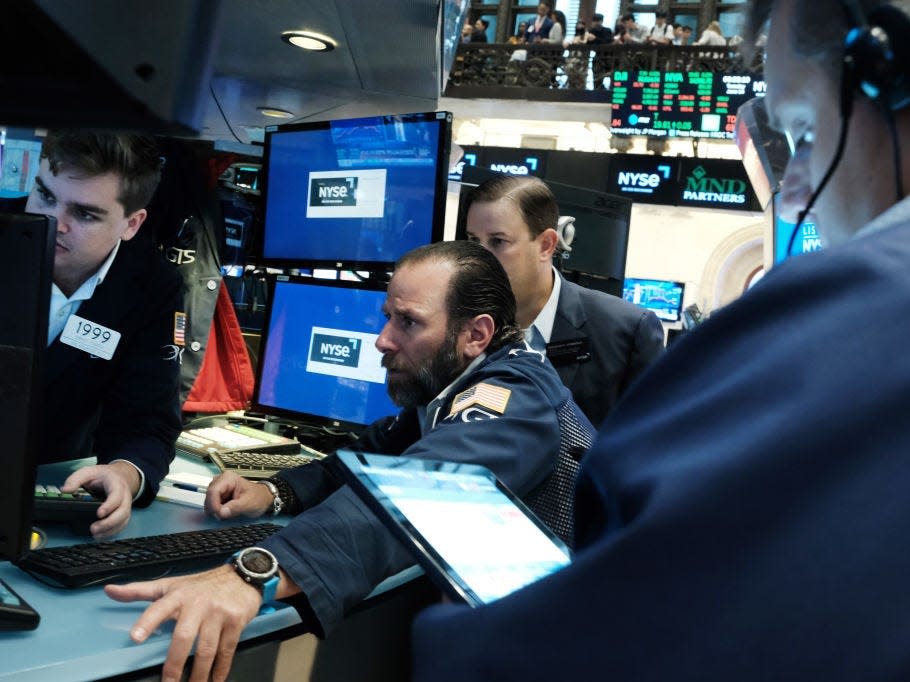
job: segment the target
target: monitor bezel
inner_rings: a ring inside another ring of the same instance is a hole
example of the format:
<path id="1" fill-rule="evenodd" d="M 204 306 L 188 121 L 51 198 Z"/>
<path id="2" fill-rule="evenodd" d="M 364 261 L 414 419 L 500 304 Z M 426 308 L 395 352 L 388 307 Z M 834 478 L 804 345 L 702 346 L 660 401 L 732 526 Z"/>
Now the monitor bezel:
<path id="1" fill-rule="evenodd" d="M 658 318 L 662 322 L 670 324 L 680 322 L 682 318 L 682 312 L 684 308 L 684 301 L 686 288 L 685 283 L 679 281 L 655 278 L 633 277 L 626 277 L 623 281 L 623 294 L 622 298 L 627 301 L 624 294 L 627 287 L 626 282 L 653 283 L 657 282 L 670 284 L 681 289 L 679 306 L 677 307 L 675 319 L 670 320 L 661 317 L 651 309 L 641 304 L 635 304 L 654 313 Z"/>
<path id="2" fill-rule="evenodd" d="M 297 285 L 316 286 L 386 292 L 388 284 L 387 278 L 372 277 L 366 280 L 358 281 L 278 274 L 270 274 L 267 279 L 268 292 L 263 326 L 259 348 L 259 356 L 256 368 L 254 391 L 251 401 L 251 410 L 280 418 L 313 426 L 358 433 L 369 425 L 360 423 L 334 419 L 320 415 L 283 408 L 261 403 L 259 399 L 266 352 L 268 345 L 276 286 L 279 282 Z"/>
<path id="3" fill-rule="evenodd" d="M 384 126 L 394 121 L 438 123 L 440 127 L 437 144 L 438 166 L 436 170 L 434 204 L 429 244 L 443 240 L 446 199 L 447 194 L 453 115 L 448 110 L 384 115 L 287 124 L 266 128 L 260 183 L 262 202 L 262 234 L 259 242 L 256 256 L 261 264 L 268 267 L 291 268 L 381 271 L 391 269 L 395 261 L 402 253 L 392 260 L 326 259 L 266 255 L 266 235 L 269 223 L 268 214 L 269 183 L 271 151 L 274 137 L 278 135 L 318 130 L 323 131 L 331 129 L 332 125 L 341 122 L 348 124 L 358 121 L 366 122 L 380 120 Z"/>

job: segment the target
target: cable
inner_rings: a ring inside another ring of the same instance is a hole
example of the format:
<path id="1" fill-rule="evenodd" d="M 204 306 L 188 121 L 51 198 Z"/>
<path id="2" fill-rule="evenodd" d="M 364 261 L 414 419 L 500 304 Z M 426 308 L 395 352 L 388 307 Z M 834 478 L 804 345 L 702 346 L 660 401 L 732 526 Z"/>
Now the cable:
<path id="1" fill-rule="evenodd" d="M 795 239 L 809 213 L 836 170 L 844 153 L 849 124 L 852 114 L 853 93 L 852 84 L 847 78 L 848 70 L 846 59 L 842 76 L 841 97 L 841 128 L 837 147 L 833 159 L 820 183 L 809 199 L 805 208 L 799 213 L 798 220 L 789 240 L 785 255 L 790 256 Z"/>
<path id="2" fill-rule="evenodd" d="M 892 148 L 895 177 L 896 199 L 898 203 L 904 198 L 902 168 L 902 159 L 900 149 L 900 141 L 894 113 L 891 108 L 883 105 L 884 113 L 892 140 Z"/>
<path id="3" fill-rule="evenodd" d="M 238 143 L 246 144 L 236 133 L 232 127 L 216 95 L 213 87 L 210 82 L 210 91 L 214 101 L 226 124 L 229 130 L 234 137 Z"/>

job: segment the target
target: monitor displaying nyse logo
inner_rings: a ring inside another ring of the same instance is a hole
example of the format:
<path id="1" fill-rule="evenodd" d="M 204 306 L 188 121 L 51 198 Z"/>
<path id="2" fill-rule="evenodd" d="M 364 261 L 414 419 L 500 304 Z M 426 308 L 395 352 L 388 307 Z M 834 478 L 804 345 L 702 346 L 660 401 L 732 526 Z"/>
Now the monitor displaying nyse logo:
<path id="1" fill-rule="evenodd" d="M 611 167 L 607 192 L 624 196 L 635 202 L 667 204 L 672 204 L 678 171 L 678 163 L 676 159 L 641 155 L 627 155 L 623 154 L 611 161 Z"/>
<path id="2" fill-rule="evenodd" d="M 382 354 L 374 347 L 378 334 L 317 327 L 313 326 L 306 371 L 379 383 L 385 383 L 386 370 L 381 366 Z"/>
<path id="3" fill-rule="evenodd" d="M 511 162 L 493 161 L 489 163 L 489 168 L 496 172 L 516 176 L 539 175 L 538 169 L 540 162 L 538 158 L 534 156 L 528 156 L 521 160 L 516 162 Z"/>
<path id="4" fill-rule="evenodd" d="M 681 180 L 679 190 L 681 195 L 676 203 L 684 205 L 741 210 L 760 211 L 758 201 L 750 184 L 744 167 L 741 162 L 729 160 L 693 159 L 683 159 L 682 164 Z"/>
<path id="5" fill-rule="evenodd" d="M 382 218 L 384 213 L 386 186 L 386 169 L 369 169 L 368 170 L 314 171 L 309 173 L 309 187 L 306 218 Z"/>
<path id="6" fill-rule="evenodd" d="M 357 176 L 343 176 L 345 177 L 313 179 L 310 188 L 310 206 L 356 206 L 356 193 L 358 181 Z"/>

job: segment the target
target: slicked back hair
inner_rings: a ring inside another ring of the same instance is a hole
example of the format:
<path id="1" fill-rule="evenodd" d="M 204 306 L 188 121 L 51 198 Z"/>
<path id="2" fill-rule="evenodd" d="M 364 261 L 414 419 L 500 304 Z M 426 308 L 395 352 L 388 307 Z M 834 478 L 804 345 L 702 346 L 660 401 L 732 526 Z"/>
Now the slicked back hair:
<path id="1" fill-rule="evenodd" d="M 479 244 L 463 240 L 436 243 L 420 247 L 404 254 L 395 265 L 396 270 L 404 266 L 433 261 L 449 263 L 454 267 L 446 298 L 449 332 L 458 331 L 464 323 L 481 314 L 489 314 L 494 322 L 494 334 L 487 348 L 487 352 L 494 352 L 505 345 L 523 340 L 523 333 L 516 321 L 516 302 L 505 271 L 495 256 Z"/>
<path id="2" fill-rule="evenodd" d="M 493 202 L 502 199 L 507 199 L 513 203 L 521 214 L 523 222 L 528 226 L 531 237 L 535 238 L 548 228 L 556 229 L 559 218 L 559 209 L 555 196 L 545 182 L 533 176 L 523 177 L 500 175 L 486 181 L 469 191 L 465 198 L 464 217 L 473 203 Z"/>

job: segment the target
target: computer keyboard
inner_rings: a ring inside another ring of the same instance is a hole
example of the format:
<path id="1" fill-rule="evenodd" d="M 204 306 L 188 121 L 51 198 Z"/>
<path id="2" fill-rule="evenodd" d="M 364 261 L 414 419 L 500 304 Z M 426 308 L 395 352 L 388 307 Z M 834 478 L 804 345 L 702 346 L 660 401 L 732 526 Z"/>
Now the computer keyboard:
<path id="1" fill-rule="evenodd" d="M 269 523 L 255 523 L 176 533 L 41 549 L 28 552 L 16 565 L 23 570 L 62 587 L 79 587 L 109 582 L 152 579 L 172 574 L 205 569 L 219 564 L 236 551 L 256 544 L 280 529 L 280 525 Z"/>
<path id="2" fill-rule="evenodd" d="M 98 520 L 97 511 L 104 501 L 96 498 L 86 491 L 80 489 L 72 493 L 64 493 L 56 485 L 35 485 L 33 513 L 33 522 L 40 526 L 48 523 L 67 524 L 74 534 L 89 535 L 91 524 Z"/>
<path id="3" fill-rule="evenodd" d="M 235 452 L 233 453 L 211 453 L 211 461 L 223 471 L 232 471 L 248 479 L 267 479 L 282 470 L 308 464 L 319 458 L 306 454 L 293 454 L 295 455 L 249 452 Z"/>

